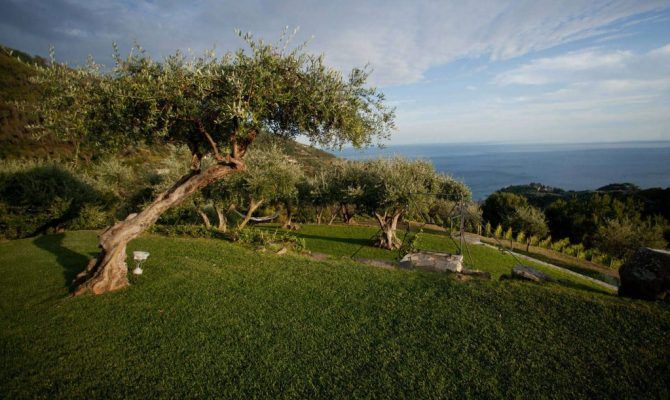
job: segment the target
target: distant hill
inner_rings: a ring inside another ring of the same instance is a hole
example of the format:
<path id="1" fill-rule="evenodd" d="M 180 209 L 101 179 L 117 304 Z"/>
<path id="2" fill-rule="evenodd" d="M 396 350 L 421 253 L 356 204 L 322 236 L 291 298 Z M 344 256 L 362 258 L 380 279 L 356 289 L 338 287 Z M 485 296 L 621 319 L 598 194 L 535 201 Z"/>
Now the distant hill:
<path id="1" fill-rule="evenodd" d="M 19 51 L 2 46 L 0 46 L 0 158 L 8 158 L 21 157 L 27 155 L 38 157 L 57 156 L 68 151 L 67 146 L 61 145 L 48 138 L 40 143 L 36 142 L 25 128 L 26 123 L 30 122 L 17 108 L 14 103 L 18 101 L 37 101 L 37 95 L 29 78 L 35 74 L 34 64 L 44 65 L 47 61 L 40 57 L 35 57 Z"/>
<path id="2" fill-rule="evenodd" d="M 532 183 L 525 185 L 518 185 L 510 186 L 500 189 L 499 192 L 507 192 L 521 195 L 527 198 L 530 204 L 543 209 L 559 199 L 567 200 L 573 198 L 588 197 L 598 194 L 607 194 L 613 197 L 621 200 L 630 197 L 640 200 L 644 205 L 644 212 L 648 215 L 661 215 L 670 221 L 670 188 L 659 188 L 641 189 L 637 186 L 631 183 L 615 183 L 604 186 L 595 190 L 573 191 L 568 191 L 558 188 L 551 187 L 540 183 Z"/>
<path id="3" fill-rule="evenodd" d="M 34 86 L 30 81 L 30 77 L 35 74 L 35 65 L 46 65 L 47 61 L 43 58 L 38 56 L 32 56 L 20 51 L 0 46 L 0 159 L 17 158 L 69 158 L 73 153 L 73 148 L 67 143 L 48 137 L 37 142 L 26 129 L 25 125 L 29 122 L 27 118 L 18 111 L 14 103 L 18 101 L 25 101 L 30 102 L 39 100 Z M 272 138 L 268 135 L 262 135 L 253 146 L 262 146 L 274 143 L 283 149 L 286 154 L 303 164 L 307 169 L 312 170 L 325 162 L 335 160 L 335 156 L 327 152 L 289 139 L 277 138 Z M 139 154 L 143 157 L 147 157 L 147 151 L 160 154 L 164 150 L 160 148 L 134 149 L 124 153 L 124 157 L 132 157 Z"/>
<path id="4" fill-rule="evenodd" d="M 254 143 L 252 147 L 259 147 L 273 144 L 279 147 L 285 154 L 299 162 L 310 172 L 316 170 L 325 163 L 331 163 L 338 158 L 329 152 L 307 145 L 299 143 L 291 139 L 276 137 L 266 134 L 261 134 Z"/>

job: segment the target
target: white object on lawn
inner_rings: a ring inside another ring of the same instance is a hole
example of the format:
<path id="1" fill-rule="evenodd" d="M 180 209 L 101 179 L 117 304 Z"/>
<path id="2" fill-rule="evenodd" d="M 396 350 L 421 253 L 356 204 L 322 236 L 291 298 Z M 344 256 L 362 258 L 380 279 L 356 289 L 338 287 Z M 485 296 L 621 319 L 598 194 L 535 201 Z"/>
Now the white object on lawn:
<path id="1" fill-rule="evenodd" d="M 133 254 L 133 258 L 136 263 L 136 267 L 133 271 L 133 274 L 137 275 L 141 275 L 143 272 L 142 267 L 141 269 L 141 264 L 149 257 L 150 253 L 145 251 L 134 251 Z"/>

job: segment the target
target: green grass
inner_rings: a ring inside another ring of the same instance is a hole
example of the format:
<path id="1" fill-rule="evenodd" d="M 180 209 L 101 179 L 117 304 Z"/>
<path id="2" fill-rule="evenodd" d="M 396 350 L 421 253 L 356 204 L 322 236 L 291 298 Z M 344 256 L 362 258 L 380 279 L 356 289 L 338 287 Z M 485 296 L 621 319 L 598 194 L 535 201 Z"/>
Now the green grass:
<path id="1" fill-rule="evenodd" d="M 372 268 L 343 260 L 318 262 L 299 256 L 263 254 L 220 240 L 166 238 L 147 235 L 133 242 L 128 250 L 142 249 L 152 252 L 144 272 L 129 288 L 101 296 L 67 297 L 71 278 L 97 248 L 94 232 L 76 232 L 0 243 L 0 398 L 251 398 L 347 398 L 358 397 L 395 398 L 405 397 L 432 398 L 641 398 L 670 396 L 670 311 L 667 305 L 629 300 L 561 286 L 478 280 L 461 283 L 444 274 Z"/>
<path id="2" fill-rule="evenodd" d="M 526 245 L 513 242 L 514 252 L 532 257 L 545 262 L 553 264 L 613 285 L 619 285 L 618 271 L 591 262 L 548 249 L 532 246 L 530 247 L 530 251 L 526 251 Z M 496 240 L 492 238 L 482 238 L 482 241 L 491 245 L 498 246 L 502 244 L 505 248 L 509 249 L 509 240 Z"/>
<path id="3" fill-rule="evenodd" d="M 371 246 L 373 236 L 378 232 L 377 228 L 363 226 L 321 225 L 305 225 L 295 234 L 304 238 L 309 250 L 341 257 L 368 258 L 396 261 L 398 253 L 385 250 Z M 479 245 L 468 245 L 465 258 L 465 262 L 468 267 L 490 272 L 493 279 L 497 279 L 504 274 L 509 274 L 513 266 L 520 264 L 517 260 L 507 253 Z M 576 288 L 611 293 L 608 289 L 583 279 L 553 269 L 537 263 L 521 260 L 524 265 L 528 265 L 538 269 L 557 279 L 561 279 L 565 284 Z M 455 253 L 458 249 L 457 244 L 444 234 L 432 233 L 421 233 L 417 245 L 419 249 Z M 399 231 L 398 234 L 402 239 L 406 232 Z"/>

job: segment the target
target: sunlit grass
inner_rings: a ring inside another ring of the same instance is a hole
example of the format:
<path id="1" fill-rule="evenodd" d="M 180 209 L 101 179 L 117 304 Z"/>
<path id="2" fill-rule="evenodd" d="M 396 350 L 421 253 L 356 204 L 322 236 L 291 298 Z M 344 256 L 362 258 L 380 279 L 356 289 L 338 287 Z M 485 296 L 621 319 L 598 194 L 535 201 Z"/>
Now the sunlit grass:
<path id="1" fill-rule="evenodd" d="M 393 261 L 398 259 L 399 252 L 385 250 L 372 246 L 373 238 L 378 231 L 377 228 L 362 226 L 322 225 L 305 225 L 295 234 L 305 239 L 309 250 L 333 255 L 339 257 L 369 258 Z M 566 284 L 576 287 L 610 293 L 611 291 L 589 281 L 547 267 L 540 264 L 524 260 L 517 260 L 509 254 L 490 248 L 478 245 L 468 245 L 464 247 L 464 260 L 467 267 L 490 272 L 493 279 L 498 279 L 501 275 L 510 273 L 512 267 L 520 263 L 534 267 L 546 273 L 554 278 L 563 280 Z M 443 234 L 427 233 L 420 233 L 417 245 L 419 249 L 454 253 L 458 251 L 459 242 Z M 398 234 L 400 238 L 410 237 L 415 234 L 399 230 Z"/>
<path id="2" fill-rule="evenodd" d="M 344 260 L 316 261 L 301 256 L 264 254 L 220 240 L 184 239 L 145 236 L 133 242 L 128 250 L 143 249 L 151 253 L 144 272 L 129 288 L 100 296 L 67 297 L 70 280 L 97 246 L 94 232 L 74 232 L 0 244 L 0 394 L 0 398 L 282 398 L 423 397 L 564 398 L 668 398 L 670 383 L 670 310 L 662 304 L 627 300 L 608 295 L 554 285 L 472 280 L 463 284 L 443 274 L 379 269 Z"/>

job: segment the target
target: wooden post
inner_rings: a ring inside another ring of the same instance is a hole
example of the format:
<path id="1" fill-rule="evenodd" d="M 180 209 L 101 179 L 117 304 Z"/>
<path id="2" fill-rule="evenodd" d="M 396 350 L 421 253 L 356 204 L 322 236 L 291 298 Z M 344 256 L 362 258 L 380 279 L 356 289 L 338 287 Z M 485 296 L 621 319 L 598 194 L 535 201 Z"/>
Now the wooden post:
<path id="1" fill-rule="evenodd" d="M 464 218 L 464 212 L 465 210 L 464 205 L 462 199 L 460 201 L 460 243 L 459 254 L 463 256 L 464 235 L 464 229 L 465 225 Z"/>

